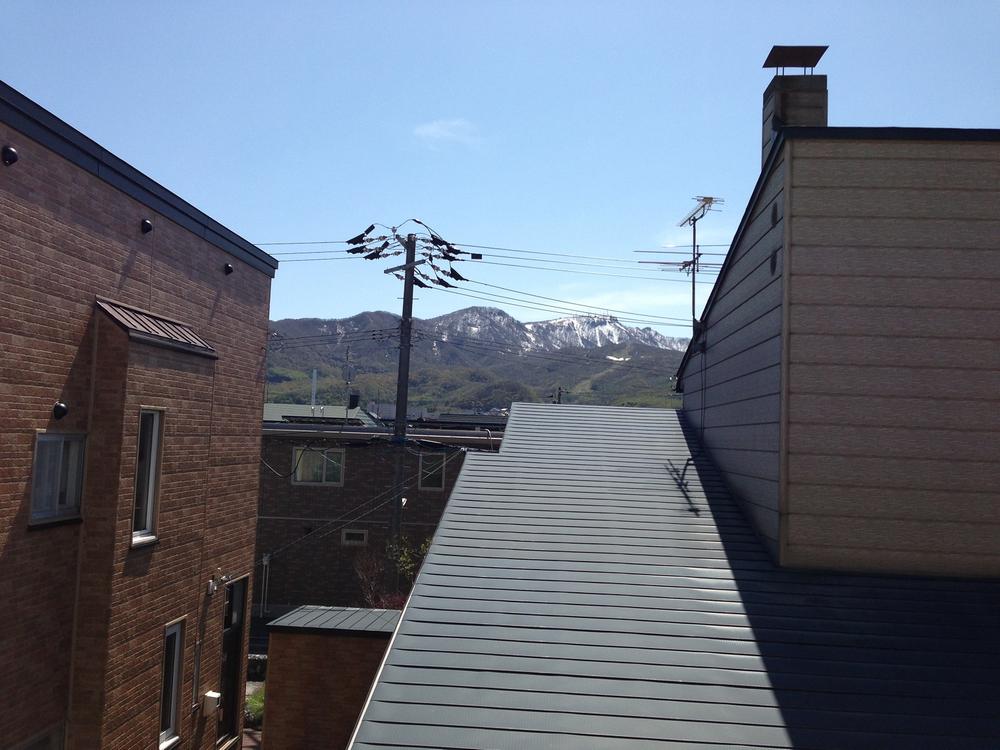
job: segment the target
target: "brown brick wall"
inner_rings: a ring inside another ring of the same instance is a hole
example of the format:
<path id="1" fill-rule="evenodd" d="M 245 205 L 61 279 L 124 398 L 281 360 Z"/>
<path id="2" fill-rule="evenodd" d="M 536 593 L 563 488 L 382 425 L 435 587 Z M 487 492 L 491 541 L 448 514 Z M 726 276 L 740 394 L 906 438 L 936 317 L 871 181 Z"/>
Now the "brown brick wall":
<path id="1" fill-rule="evenodd" d="M 362 597 L 355 566 L 361 556 L 372 555 L 383 560 L 391 521 L 390 489 L 394 486 L 396 446 L 387 443 L 353 444 L 344 439 L 312 438 L 308 439 L 268 435 L 264 441 L 264 459 L 280 476 L 261 466 L 260 517 L 257 538 L 257 557 L 271 553 L 268 601 L 270 617 L 304 604 L 358 606 L 369 606 Z M 407 503 L 403 512 L 402 531 L 414 547 L 433 535 L 465 454 L 457 450 L 447 455 L 444 490 L 418 489 L 419 448 L 407 446 L 403 451 Z M 344 486 L 292 484 L 293 447 L 308 444 L 317 449 L 345 448 Z M 349 528 L 368 530 L 368 545 L 363 547 L 341 545 L 341 529 L 347 523 Z M 254 603 L 257 612 L 261 603 L 259 597 Z"/>
<path id="2" fill-rule="evenodd" d="M 263 735 L 263 749 L 268 750 L 310 750 L 319 747 L 335 750 L 346 747 L 389 642 L 389 635 L 355 635 L 278 631 L 270 634 Z"/>
<path id="3" fill-rule="evenodd" d="M 195 640 L 203 638 L 199 694 L 219 686 L 222 593 L 206 597 L 206 580 L 218 568 L 235 577 L 252 572 L 269 278 L 2 123 L 0 142 L 16 146 L 21 160 L 0 170 L 0 415 L 0 600 L 11 617 L 0 633 L 0 749 L 71 717 L 70 748 L 154 747 L 157 736 L 163 629 L 168 621 L 186 617 L 180 730 L 183 748 L 214 748 L 216 723 L 192 711 Z M 28 529 L 35 431 L 40 429 L 87 432 L 87 465 L 81 522 Z M 159 541 L 151 547 L 131 549 L 131 515 L 138 405 L 164 406 L 163 469 L 159 499 Z M 190 323 L 220 354 L 217 362 L 129 341 L 124 332 L 93 305 L 97 294 Z M 56 423 L 50 414 L 57 399 L 69 404 L 70 415 Z M 151 218 L 155 230 L 143 236 L 138 228 L 142 219 Z M 231 276 L 221 271 L 227 262 L 236 266 Z"/>

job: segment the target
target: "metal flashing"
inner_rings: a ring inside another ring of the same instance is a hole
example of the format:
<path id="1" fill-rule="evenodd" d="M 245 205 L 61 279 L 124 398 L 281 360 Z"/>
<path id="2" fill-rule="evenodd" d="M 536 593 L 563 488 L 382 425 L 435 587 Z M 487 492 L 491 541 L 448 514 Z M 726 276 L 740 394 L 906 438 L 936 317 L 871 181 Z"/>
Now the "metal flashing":
<path id="1" fill-rule="evenodd" d="M 128 332 L 130 339 L 156 346 L 160 346 L 214 359 L 218 358 L 217 352 L 187 324 L 103 297 L 97 296 L 96 305 Z"/>

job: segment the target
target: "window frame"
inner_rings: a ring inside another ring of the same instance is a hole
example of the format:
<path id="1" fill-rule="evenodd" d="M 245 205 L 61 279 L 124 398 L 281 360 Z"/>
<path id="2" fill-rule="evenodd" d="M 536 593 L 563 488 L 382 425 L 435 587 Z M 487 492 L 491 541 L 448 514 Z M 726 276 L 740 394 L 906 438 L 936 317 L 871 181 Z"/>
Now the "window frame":
<path id="1" fill-rule="evenodd" d="M 80 432 L 54 432 L 39 430 L 36 435 L 33 453 L 31 476 L 31 491 L 29 515 L 29 525 L 38 526 L 81 518 L 82 501 L 86 477 L 87 434 Z M 67 502 L 64 509 L 60 510 L 59 498 L 62 482 L 64 450 L 60 450 L 56 481 L 57 485 L 51 512 L 39 509 L 37 492 L 40 484 L 36 472 L 39 466 L 39 450 L 43 443 L 58 443 L 62 445 L 70 443 L 79 444 L 78 463 L 77 470 L 67 477 L 68 483 L 72 481 L 70 486 L 74 486 L 75 503 Z"/>
<path id="2" fill-rule="evenodd" d="M 294 446 L 292 452 L 292 465 L 291 480 L 292 484 L 297 486 L 330 487 L 340 487 L 344 486 L 346 455 L 345 448 L 319 448 L 304 446 Z M 323 463 L 323 481 L 305 481 L 298 479 L 299 452 L 308 452 L 321 454 Z M 332 463 L 326 456 L 330 453 L 338 453 L 340 457 L 340 475 L 338 481 L 326 481 L 328 464 Z"/>
<path id="3" fill-rule="evenodd" d="M 158 750 L 166 750 L 180 744 L 180 729 L 183 677 L 185 618 L 181 618 L 165 624 L 163 632 L 163 651 L 161 663 L 160 698 L 160 728 L 158 738 Z M 173 668 L 172 673 L 171 717 L 167 728 L 163 728 L 163 698 L 166 686 L 167 669 L 167 641 L 172 633 L 176 635 L 172 664 Z"/>
<path id="4" fill-rule="evenodd" d="M 419 455 L 418 478 L 418 489 L 422 490 L 443 491 L 446 483 L 446 468 L 448 457 L 448 453 L 434 451 L 432 452 L 421 452 Z M 424 462 L 425 456 L 440 458 L 440 465 L 441 481 L 440 485 L 429 485 L 425 483 L 425 476 L 433 472 L 425 472 L 424 467 Z"/>
<path id="5" fill-rule="evenodd" d="M 348 528 L 341 529 L 341 546 L 347 546 L 362 547 L 367 546 L 368 540 L 368 529 Z M 360 534 L 364 535 L 361 540 L 348 540 L 348 534 Z"/>
<path id="6" fill-rule="evenodd" d="M 132 526 L 131 543 L 133 547 L 140 546 L 157 541 L 160 480 L 162 462 L 165 409 L 151 406 L 140 406 L 138 428 L 136 436 L 136 455 L 134 471 L 134 486 L 132 510 Z M 145 522 L 141 528 L 137 528 L 136 516 L 139 509 L 140 469 L 143 417 L 147 414 L 153 415 L 152 442 L 148 472 L 145 478 L 145 487 L 143 491 L 145 498 L 143 518 Z"/>

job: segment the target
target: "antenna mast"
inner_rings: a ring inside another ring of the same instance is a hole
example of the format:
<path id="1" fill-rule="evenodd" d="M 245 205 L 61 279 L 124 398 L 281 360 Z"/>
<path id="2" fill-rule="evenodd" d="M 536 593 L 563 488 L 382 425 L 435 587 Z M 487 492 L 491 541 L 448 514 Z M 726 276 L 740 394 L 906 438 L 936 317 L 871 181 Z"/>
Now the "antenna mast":
<path id="1" fill-rule="evenodd" d="M 678 226 L 682 227 L 688 225 L 692 227 L 692 257 L 690 261 L 686 261 L 680 264 L 680 270 L 690 270 L 691 277 L 692 339 L 698 335 L 699 329 L 699 323 L 696 313 L 696 273 L 698 268 L 700 256 L 697 243 L 697 222 L 705 216 L 709 211 L 720 210 L 713 206 L 724 204 L 724 199 L 711 196 L 696 196 L 695 199 L 699 204 L 679 222 Z"/>

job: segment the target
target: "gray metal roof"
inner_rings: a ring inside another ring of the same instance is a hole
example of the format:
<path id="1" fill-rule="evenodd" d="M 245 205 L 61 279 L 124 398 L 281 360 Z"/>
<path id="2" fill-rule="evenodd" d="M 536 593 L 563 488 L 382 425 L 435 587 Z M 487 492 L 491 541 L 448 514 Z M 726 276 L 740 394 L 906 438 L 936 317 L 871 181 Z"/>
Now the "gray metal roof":
<path id="1" fill-rule="evenodd" d="M 673 410 L 516 404 L 499 454 L 471 453 L 465 462 L 354 738 L 354 750 L 412 747 L 457 748 L 812 748 L 820 750 L 907 748 L 997 748 L 1000 742 L 1000 582 L 811 573 L 776 569 Z"/>
<path id="2" fill-rule="evenodd" d="M 359 634 L 391 634 L 395 628 L 401 613 L 397 610 L 373 609 L 304 605 L 267 624 L 270 630 L 287 631 L 303 631 Z"/>

